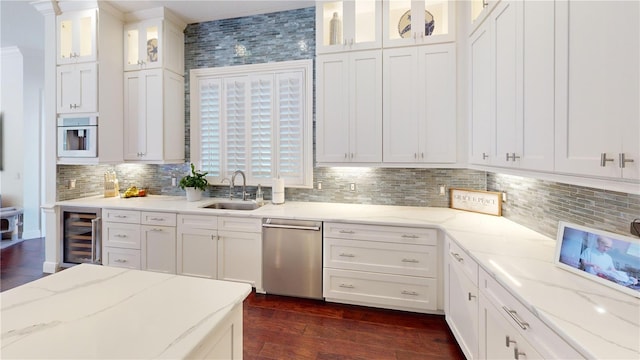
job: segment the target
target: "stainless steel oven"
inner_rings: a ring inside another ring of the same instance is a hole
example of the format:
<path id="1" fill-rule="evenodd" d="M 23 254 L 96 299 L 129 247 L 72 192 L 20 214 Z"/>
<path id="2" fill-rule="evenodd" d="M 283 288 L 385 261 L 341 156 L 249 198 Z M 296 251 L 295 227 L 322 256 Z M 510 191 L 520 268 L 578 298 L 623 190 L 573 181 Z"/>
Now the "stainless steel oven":
<path id="1" fill-rule="evenodd" d="M 58 157 L 97 157 L 98 125 L 98 120 L 96 116 L 62 116 L 58 118 L 57 134 Z"/>
<path id="2" fill-rule="evenodd" d="M 62 242 L 62 267 L 67 267 L 82 263 L 101 264 L 101 208 L 69 207 L 62 207 L 60 210 L 60 238 Z"/>

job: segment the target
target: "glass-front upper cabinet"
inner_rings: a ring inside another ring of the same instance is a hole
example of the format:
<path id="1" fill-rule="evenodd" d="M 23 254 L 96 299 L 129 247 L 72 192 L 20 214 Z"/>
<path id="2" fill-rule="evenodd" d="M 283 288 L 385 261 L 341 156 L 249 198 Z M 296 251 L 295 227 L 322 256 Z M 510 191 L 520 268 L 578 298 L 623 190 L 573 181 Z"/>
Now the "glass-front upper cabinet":
<path id="1" fill-rule="evenodd" d="M 441 0 L 422 0 L 418 1 L 406 0 L 385 0 L 383 4 L 383 47 L 390 47 L 449 42 L 455 40 L 455 1 Z"/>
<path id="2" fill-rule="evenodd" d="M 316 50 L 318 54 L 356 50 L 377 49 L 382 45 L 380 28 L 382 23 L 381 0 L 348 0 L 344 1 L 322 1 L 316 4 Z"/>
<path id="3" fill-rule="evenodd" d="M 162 38 L 162 31 L 163 21 L 160 19 L 154 19 L 126 25 L 124 33 L 124 58 L 125 56 L 124 67 L 125 71 L 155 68 L 162 67 L 162 53 L 163 49 Z"/>
<path id="4" fill-rule="evenodd" d="M 57 64 L 63 64 L 83 62 L 96 61 L 97 57 L 96 41 L 97 11 L 95 8 L 90 10 L 74 11 L 65 12 L 57 17 Z"/>

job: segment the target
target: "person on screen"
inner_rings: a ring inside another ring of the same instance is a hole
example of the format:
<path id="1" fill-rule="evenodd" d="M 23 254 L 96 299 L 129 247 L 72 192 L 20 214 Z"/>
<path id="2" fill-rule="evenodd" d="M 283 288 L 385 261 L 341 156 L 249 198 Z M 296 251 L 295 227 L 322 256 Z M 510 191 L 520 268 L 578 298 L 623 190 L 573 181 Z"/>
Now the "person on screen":
<path id="1" fill-rule="evenodd" d="M 612 258 L 607 252 L 612 246 L 612 240 L 602 236 L 597 237 L 597 246 L 594 248 L 586 248 L 582 253 L 580 259 L 585 271 L 594 274 L 604 274 L 616 271 Z"/>

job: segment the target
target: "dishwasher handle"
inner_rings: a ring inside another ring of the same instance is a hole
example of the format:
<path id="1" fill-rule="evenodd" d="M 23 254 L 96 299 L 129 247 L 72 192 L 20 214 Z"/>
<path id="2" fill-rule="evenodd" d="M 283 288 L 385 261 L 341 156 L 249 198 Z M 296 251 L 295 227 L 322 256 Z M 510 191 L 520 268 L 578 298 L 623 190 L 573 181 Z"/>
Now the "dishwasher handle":
<path id="1" fill-rule="evenodd" d="M 316 231 L 320 231 L 322 227 L 318 226 L 304 226 L 288 225 L 268 224 L 262 224 L 262 227 L 267 228 L 273 228 L 288 229 L 305 230 Z"/>

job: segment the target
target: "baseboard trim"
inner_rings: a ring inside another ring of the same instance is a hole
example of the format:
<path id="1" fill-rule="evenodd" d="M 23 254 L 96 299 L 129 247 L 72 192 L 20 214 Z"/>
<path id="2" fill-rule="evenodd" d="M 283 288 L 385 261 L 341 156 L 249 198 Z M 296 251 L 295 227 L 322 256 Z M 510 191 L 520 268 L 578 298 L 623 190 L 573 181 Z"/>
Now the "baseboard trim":
<path id="1" fill-rule="evenodd" d="M 49 262 L 45 261 L 43 264 L 43 272 L 45 273 L 49 273 L 51 274 L 57 272 L 59 268 L 59 266 L 57 263 L 53 262 Z"/>

